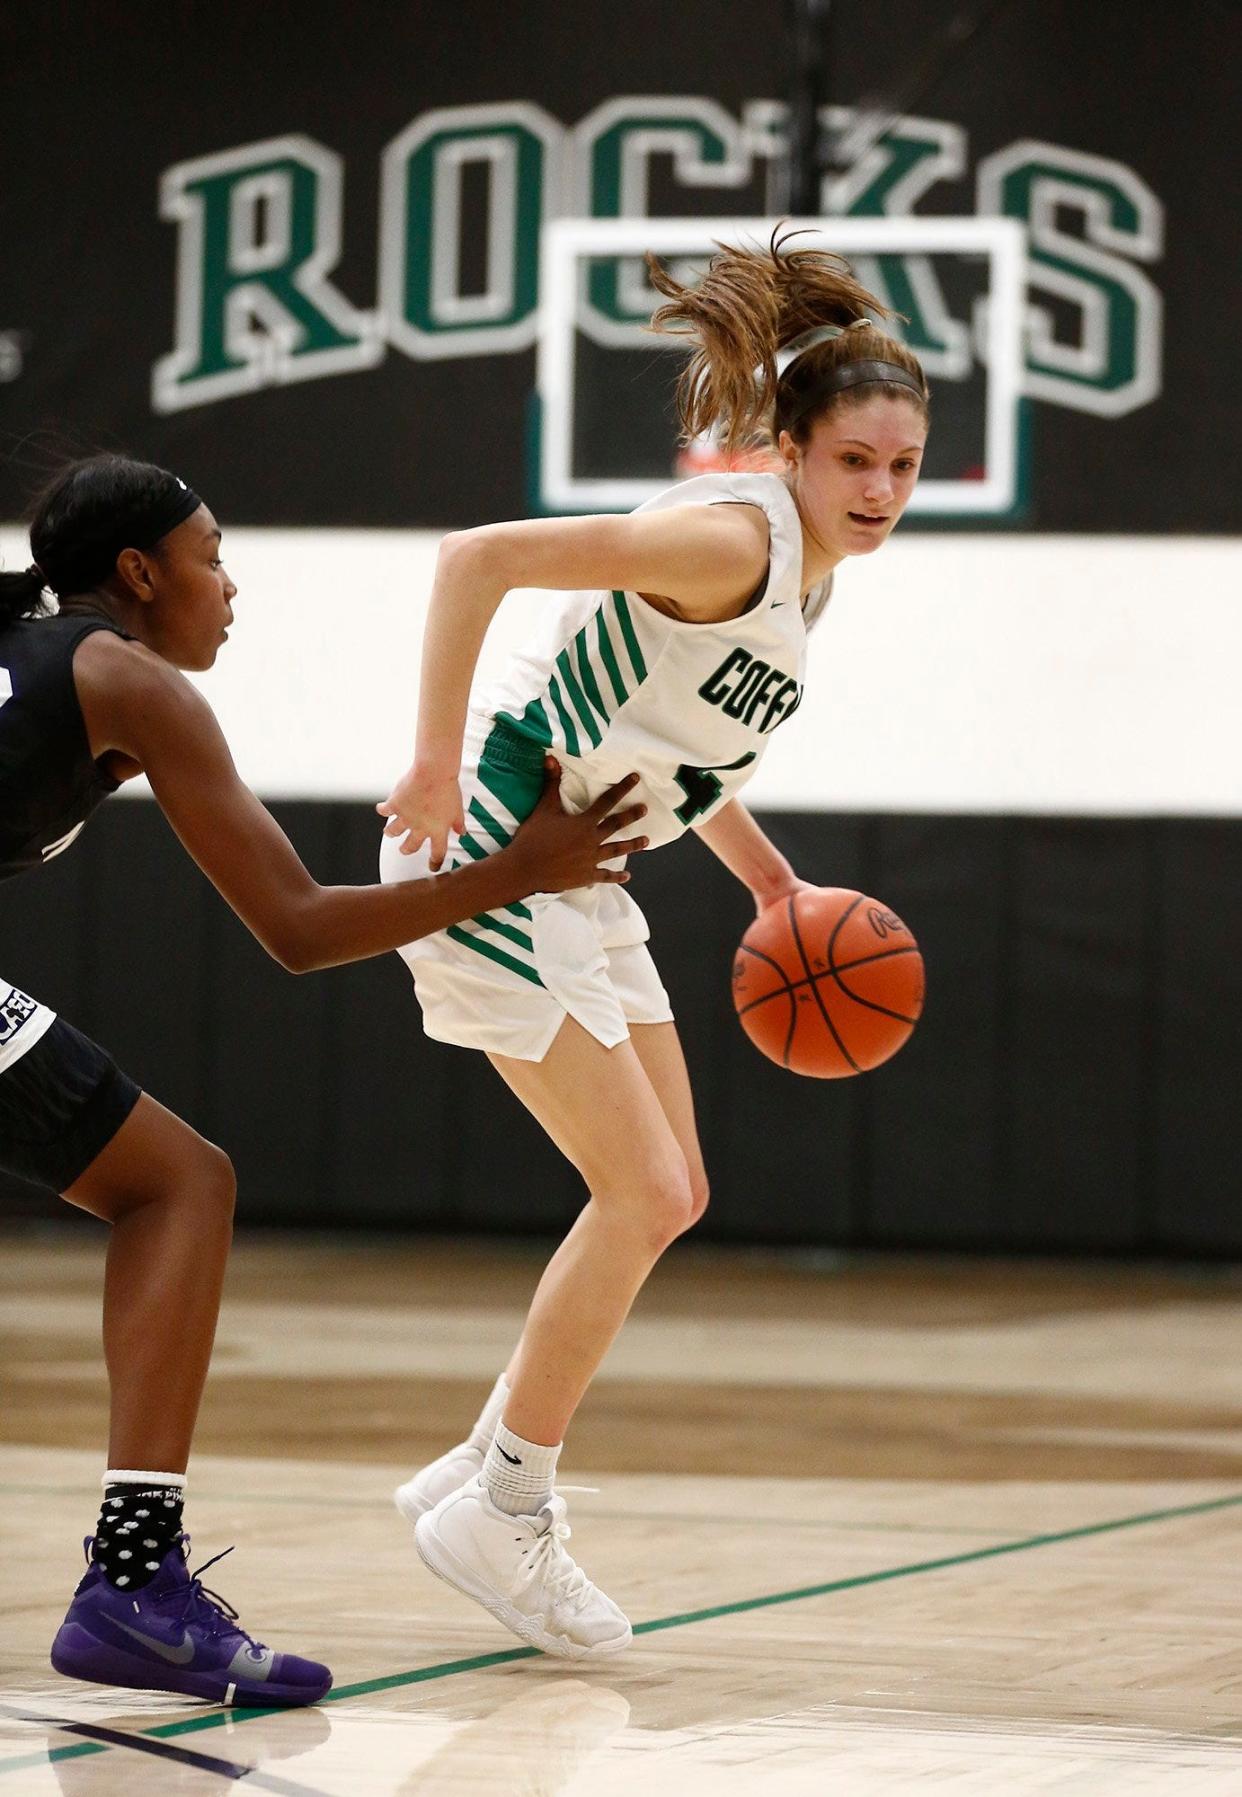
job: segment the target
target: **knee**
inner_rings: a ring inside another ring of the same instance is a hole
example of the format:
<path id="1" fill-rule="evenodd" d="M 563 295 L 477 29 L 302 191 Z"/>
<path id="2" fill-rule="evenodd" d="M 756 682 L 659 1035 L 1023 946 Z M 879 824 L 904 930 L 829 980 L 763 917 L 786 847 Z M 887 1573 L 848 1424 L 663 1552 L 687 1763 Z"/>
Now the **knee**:
<path id="1" fill-rule="evenodd" d="M 231 1225 L 236 1202 L 237 1184 L 234 1167 L 228 1155 L 214 1144 L 204 1141 L 189 1182 L 198 1203 L 209 1216 L 220 1223 Z"/>
<path id="2" fill-rule="evenodd" d="M 697 1186 L 684 1160 L 661 1168 L 653 1168 L 645 1181 L 641 1199 L 642 1225 L 650 1246 L 660 1253 L 692 1225 L 701 1211 L 697 1208 Z"/>
<path id="3" fill-rule="evenodd" d="M 708 1206 L 710 1195 L 710 1185 L 705 1171 L 701 1166 L 690 1174 L 690 1214 L 686 1228 L 692 1227 L 701 1219 Z"/>

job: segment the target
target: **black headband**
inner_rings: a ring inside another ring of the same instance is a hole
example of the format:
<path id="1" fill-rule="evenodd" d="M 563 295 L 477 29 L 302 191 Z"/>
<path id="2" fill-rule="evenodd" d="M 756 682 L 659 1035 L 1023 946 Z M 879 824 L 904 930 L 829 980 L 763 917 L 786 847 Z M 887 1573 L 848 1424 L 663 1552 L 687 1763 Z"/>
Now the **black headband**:
<path id="1" fill-rule="evenodd" d="M 157 491 L 143 502 L 114 512 L 77 540 L 60 555 L 42 549 L 42 572 L 46 585 L 59 597 L 90 590 L 114 574 L 118 555 L 126 548 L 149 550 L 198 510 L 202 499 L 178 477 L 168 473 Z"/>
<path id="2" fill-rule="evenodd" d="M 130 540 L 125 546 L 146 550 L 152 547 L 173 529 L 192 515 L 202 503 L 197 493 L 178 477 L 170 476 L 170 486 L 155 499 L 142 515 L 129 521 Z"/>
<path id="3" fill-rule="evenodd" d="M 838 365 L 796 400 L 791 410 L 782 413 L 781 427 L 788 428 L 823 400 L 834 393 L 862 384 L 895 384 L 907 387 L 925 404 L 927 396 L 921 381 L 902 365 L 883 360 L 860 359 Z"/>

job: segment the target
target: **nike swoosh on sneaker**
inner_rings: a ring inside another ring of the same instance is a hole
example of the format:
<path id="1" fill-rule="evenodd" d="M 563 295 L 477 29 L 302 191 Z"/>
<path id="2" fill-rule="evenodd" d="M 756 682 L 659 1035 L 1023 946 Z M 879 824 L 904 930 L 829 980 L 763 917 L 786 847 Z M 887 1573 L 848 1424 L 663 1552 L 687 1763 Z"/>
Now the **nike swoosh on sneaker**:
<path id="1" fill-rule="evenodd" d="M 119 1619 L 113 1618 L 114 1624 L 165 1660 L 178 1665 L 186 1664 L 193 1659 L 195 1651 L 194 1645 L 187 1631 L 183 1636 L 182 1642 L 178 1645 L 166 1642 L 136 1629 Z"/>

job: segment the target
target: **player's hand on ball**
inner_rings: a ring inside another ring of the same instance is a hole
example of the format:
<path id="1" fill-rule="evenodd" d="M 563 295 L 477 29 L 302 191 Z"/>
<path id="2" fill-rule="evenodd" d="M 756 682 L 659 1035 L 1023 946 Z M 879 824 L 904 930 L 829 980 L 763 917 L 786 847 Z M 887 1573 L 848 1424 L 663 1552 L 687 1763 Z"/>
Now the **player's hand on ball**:
<path id="1" fill-rule="evenodd" d="M 815 889 L 811 883 L 792 875 L 779 886 L 762 889 L 752 889 L 752 897 L 755 903 L 757 916 L 762 916 L 771 906 L 782 902 L 799 891 L 810 891 Z"/>
<path id="2" fill-rule="evenodd" d="M 570 890 L 599 882 L 624 883 L 630 878 L 626 871 L 605 869 L 601 864 L 647 848 L 646 837 L 619 838 L 621 834 L 647 813 L 645 804 L 620 805 L 637 784 L 639 776 L 633 773 L 608 788 L 592 805 L 579 814 L 565 812 L 560 796 L 560 767 L 550 756 L 545 762 L 544 790 L 538 804 L 519 830 L 508 853 L 525 857 L 530 891 L 555 892 Z"/>
<path id="3" fill-rule="evenodd" d="M 429 776 L 413 766 L 402 776 L 387 799 L 375 805 L 377 812 L 389 820 L 384 829 L 384 836 L 396 838 L 406 833 L 400 848 L 401 854 L 412 854 L 426 841 L 430 847 L 430 868 L 433 873 L 440 871 L 447 851 L 450 832 L 463 833 L 464 825 L 460 785 L 456 774 Z"/>

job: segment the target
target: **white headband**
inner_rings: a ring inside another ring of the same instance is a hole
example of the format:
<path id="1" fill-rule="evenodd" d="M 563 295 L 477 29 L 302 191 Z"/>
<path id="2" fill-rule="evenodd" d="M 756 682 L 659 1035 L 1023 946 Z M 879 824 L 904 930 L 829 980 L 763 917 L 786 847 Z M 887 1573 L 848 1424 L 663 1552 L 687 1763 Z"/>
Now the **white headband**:
<path id="1" fill-rule="evenodd" d="M 872 321 L 864 316 L 853 321 L 847 326 L 824 325 L 807 330 L 777 352 L 775 363 L 778 380 L 784 376 L 790 366 L 805 353 L 823 343 L 843 335 L 845 331 L 870 326 Z"/>

